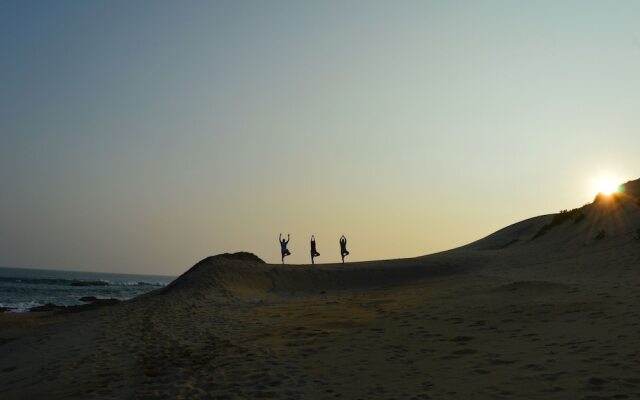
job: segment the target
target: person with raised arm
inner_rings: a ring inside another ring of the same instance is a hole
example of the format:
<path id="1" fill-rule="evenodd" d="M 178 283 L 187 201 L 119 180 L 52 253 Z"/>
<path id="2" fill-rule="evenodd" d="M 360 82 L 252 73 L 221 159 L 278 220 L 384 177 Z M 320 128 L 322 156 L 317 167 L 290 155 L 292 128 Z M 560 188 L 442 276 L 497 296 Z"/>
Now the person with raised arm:
<path id="1" fill-rule="evenodd" d="M 284 266 L 284 258 L 287 256 L 291 255 L 290 251 L 287 248 L 287 243 L 288 245 L 290 239 L 290 235 L 288 233 L 287 236 L 287 240 L 286 240 L 282 238 L 282 234 L 280 234 L 279 239 L 280 245 L 281 247 L 282 263 Z"/>
<path id="2" fill-rule="evenodd" d="M 341 251 L 342 263 L 344 263 L 344 257 L 348 255 L 349 255 L 349 253 L 346 248 L 347 240 L 345 236 L 343 234 L 339 239 Z"/>
<path id="3" fill-rule="evenodd" d="M 314 263 L 314 257 L 320 256 L 320 253 L 317 252 L 316 245 L 315 237 L 313 234 L 311 237 L 310 245 L 311 249 L 310 248 L 311 261 L 313 265 Z"/>

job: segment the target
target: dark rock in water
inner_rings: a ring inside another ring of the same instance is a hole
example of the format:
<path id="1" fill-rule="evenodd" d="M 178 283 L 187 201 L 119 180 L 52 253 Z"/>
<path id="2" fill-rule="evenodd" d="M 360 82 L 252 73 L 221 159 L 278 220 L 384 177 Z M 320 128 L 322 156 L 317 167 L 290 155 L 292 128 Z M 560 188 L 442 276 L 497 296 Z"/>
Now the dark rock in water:
<path id="1" fill-rule="evenodd" d="M 109 282 L 99 281 L 74 281 L 69 284 L 72 286 L 109 286 Z"/>
<path id="2" fill-rule="evenodd" d="M 0 314 L 5 312 L 9 310 L 9 309 L 4 307 L 0 307 Z"/>
<path id="3" fill-rule="evenodd" d="M 96 299 L 87 304 L 77 305 L 65 307 L 63 308 L 65 312 L 78 312 L 90 310 L 98 308 L 103 306 L 114 305 L 120 303 L 120 300 L 112 298 L 106 299 L 95 298 L 94 296 L 87 296 L 87 298 L 91 298 Z"/>
<path id="4" fill-rule="evenodd" d="M 82 304 L 75 306 L 64 307 L 65 312 L 76 312 L 92 310 L 104 306 L 111 306 L 120 303 L 120 300 L 116 299 L 99 299 L 93 296 L 87 296 L 87 298 L 93 297 L 95 300 L 91 301 L 91 303 L 87 304 Z"/>
<path id="5" fill-rule="evenodd" d="M 101 299 L 94 296 L 86 296 L 79 299 L 82 301 L 88 302 L 88 304 L 75 305 L 69 306 L 62 306 L 56 305 L 52 303 L 48 303 L 44 305 L 31 308 L 29 312 L 44 312 L 53 311 L 76 312 L 85 311 L 95 309 L 99 307 L 120 303 L 120 300 L 112 298 L 106 299 Z"/>
<path id="6" fill-rule="evenodd" d="M 34 307 L 30 309 L 30 312 L 45 312 L 52 311 L 61 310 L 65 308 L 64 306 L 59 306 L 52 303 L 47 303 L 47 304 L 40 306 Z"/>

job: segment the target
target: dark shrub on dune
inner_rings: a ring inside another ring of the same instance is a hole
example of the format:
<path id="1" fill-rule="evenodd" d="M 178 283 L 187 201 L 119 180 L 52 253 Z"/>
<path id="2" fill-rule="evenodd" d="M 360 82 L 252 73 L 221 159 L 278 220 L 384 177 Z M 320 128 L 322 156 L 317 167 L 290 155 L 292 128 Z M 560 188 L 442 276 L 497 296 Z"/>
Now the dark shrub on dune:
<path id="1" fill-rule="evenodd" d="M 596 241 L 601 240 L 606 237 L 606 233 L 604 229 L 601 229 L 597 234 L 595 237 L 595 239 Z"/>
<path id="2" fill-rule="evenodd" d="M 566 221 L 573 220 L 574 223 L 578 223 L 583 220 L 585 216 L 582 208 L 578 208 L 570 210 L 562 210 L 557 214 L 554 215 L 551 222 L 541 227 L 539 231 L 533 236 L 532 240 L 534 240 L 550 231 L 553 228 L 565 222 Z"/>

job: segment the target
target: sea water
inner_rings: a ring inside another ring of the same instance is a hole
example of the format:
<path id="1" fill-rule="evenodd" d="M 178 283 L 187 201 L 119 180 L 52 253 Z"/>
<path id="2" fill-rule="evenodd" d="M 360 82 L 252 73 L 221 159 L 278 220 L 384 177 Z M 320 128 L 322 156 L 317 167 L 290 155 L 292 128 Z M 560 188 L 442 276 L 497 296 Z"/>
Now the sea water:
<path id="1" fill-rule="evenodd" d="M 0 267 L 0 306 L 11 312 L 25 312 L 34 307 L 50 303 L 62 306 L 84 304 L 79 299 L 85 296 L 94 296 L 98 298 L 113 298 L 121 300 L 126 300 L 164 286 L 175 278 L 166 276 L 140 275 L 85 272 L 29 269 Z"/>

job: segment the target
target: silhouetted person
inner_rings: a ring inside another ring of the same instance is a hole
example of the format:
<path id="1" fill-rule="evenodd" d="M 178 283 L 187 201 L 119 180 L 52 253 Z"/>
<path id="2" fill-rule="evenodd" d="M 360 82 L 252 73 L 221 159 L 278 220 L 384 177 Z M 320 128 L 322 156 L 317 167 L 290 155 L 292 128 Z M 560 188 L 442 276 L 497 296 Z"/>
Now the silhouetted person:
<path id="1" fill-rule="evenodd" d="M 316 236 L 312 235 L 310 243 L 310 249 L 311 261 L 313 265 L 314 263 L 314 257 L 320 256 L 320 253 L 317 252 L 316 245 L 315 237 Z"/>
<path id="2" fill-rule="evenodd" d="M 287 245 L 289 242 L 290 237 L 288 233 L 286 242 L 282 237 L 282 234 L 280 234 L 279 239 L 280 244 L 281 248 L 282 262 L 283 265 L 284 263 L 284 258 L 287 256 L 291 255 L 290 251 L 287 249 Z"/>
<path id="3" fill-rule="evenodd" d="M 344 257 L 348 255 L 349 255 L 349 253 L 346 248 L 347 240 L 345 236 L 343 234 L 339 240 L 340 242 L 342 262 L 343 264 L 344 262 Z"/>

